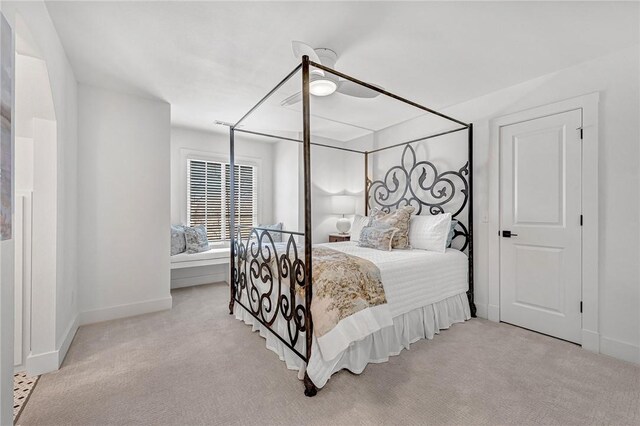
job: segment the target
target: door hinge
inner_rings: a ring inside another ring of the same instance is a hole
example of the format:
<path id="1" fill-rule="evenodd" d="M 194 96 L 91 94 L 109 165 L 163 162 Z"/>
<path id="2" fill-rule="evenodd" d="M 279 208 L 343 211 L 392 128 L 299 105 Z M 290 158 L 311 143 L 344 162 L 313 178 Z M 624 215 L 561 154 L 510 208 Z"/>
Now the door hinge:
<path id="1" fill-rule="evenodd" d="M 580 301 L 580 313 L 584 312 L 583 311 L 583 303 L 584 302 Z"/>
<path id="2" fill-rule="evenodd" d="M 583 216 L 581 213 L 580 218 L 580 226 L 583 226 Z"/>
<path id="3" fill-rule="evenodd" d="M 580 131 L 580 139 L 583 140 L 583 129 L 584 128 L 580 127 L 576 129 Z"/>

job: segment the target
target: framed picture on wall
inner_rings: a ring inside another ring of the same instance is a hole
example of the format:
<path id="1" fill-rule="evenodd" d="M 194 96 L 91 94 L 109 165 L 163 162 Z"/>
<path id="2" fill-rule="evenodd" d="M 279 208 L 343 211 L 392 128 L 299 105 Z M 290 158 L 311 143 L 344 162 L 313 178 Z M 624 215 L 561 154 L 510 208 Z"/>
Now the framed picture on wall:
<path id="1" fill-rule="evenodd" d="M 13 37 L 12 30 L 4 15 L 0 14 L 0 240 L 7 240 L 12 238 L 13 184 L 13 141 L 12 126 L 14 61 L 13 48 Z"/>

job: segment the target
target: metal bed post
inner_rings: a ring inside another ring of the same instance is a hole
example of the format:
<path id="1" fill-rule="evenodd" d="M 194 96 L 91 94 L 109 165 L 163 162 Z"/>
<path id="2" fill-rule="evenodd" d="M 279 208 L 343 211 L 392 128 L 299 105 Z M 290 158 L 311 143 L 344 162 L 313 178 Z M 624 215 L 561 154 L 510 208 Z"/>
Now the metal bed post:
<path id="1" fill-rule="evenodd" d="M 233 314 L 236 295 L 235 258 L 235 177 L 235 173 L 234 169 L 235 161 L 235 154 L 234 127 L 230 127 L 230 278 L 229 276 L 230 284 L 230 291 L 229 314 Z"/>
<path id="2" fill-rule="evenodd" d="M 304 234 L 305 258 L 305 326 L 306 360 L 307 366 L 311 358 L 311 354 L 313 338 L 313 322 L 311 310 L 311 306 L 313 293 L 312 282 L 312 245 L 311 200 L 311 171 L 310 154 L 311 148 L 310 125 L 310 98 L 309 85 L 310 81 L 309 62 L 309 57 L 305 55 L 302 59 L 302 92 L 303 114 L 303 154 L 304 176 L 304 208 L 305 230 Z M 315 385 L 306 372 L 304 377 L 305 395 L 309 397 L 316 395 L 317 389 Z"/>
<path id="3" fill-rule="evenodd" d="M 368 216 L 368 211 L 369 189 L 368 166 L 368 151 L 365 151 L 364 154 L 364 203 L 365 201 L 364 210 L 364 216 Z"/>
<path id="4" fill-rule="evenodd" d="M 468 151 L 469 173 L 468 179 L 469 185 L 468 204 L 468 232 L 469 236 L 468 247 L 468 278 L 469 286 L 467 294 L 469 302 L 471 316 L 476 318 L 476 307 L 474 301 L 474 274 L 473 251 L 473 125 L 471 122 L 468 127 Z"/>

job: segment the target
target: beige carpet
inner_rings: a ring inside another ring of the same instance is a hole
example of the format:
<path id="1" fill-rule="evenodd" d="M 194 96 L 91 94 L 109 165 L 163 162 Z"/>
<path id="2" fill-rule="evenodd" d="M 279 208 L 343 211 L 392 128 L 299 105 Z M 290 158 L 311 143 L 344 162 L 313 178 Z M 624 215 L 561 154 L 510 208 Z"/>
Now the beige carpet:
<path id="1" fill-rule="evenodd" d="M 334 376 L 315 398 L 304 398 L 302 384 L 264 344 L 264 340 L 227 314 L 227 286 L 217 284 L 174 291 L 174 310 L 81 327 L 71 347 L 61 370 L 41 377 L 20 419 L 21 425 L 74 424 L 78 425 L 107 424 L 184 425 L 205 424 L 472 424 L 640 424 L 640 367 L 588 352 L 572 344 L 507 325 L 475 319 L 442 332 L 433 341 L 421 341 L 384 364 L 369 365 L 359 377 L 344 371 Z"/>

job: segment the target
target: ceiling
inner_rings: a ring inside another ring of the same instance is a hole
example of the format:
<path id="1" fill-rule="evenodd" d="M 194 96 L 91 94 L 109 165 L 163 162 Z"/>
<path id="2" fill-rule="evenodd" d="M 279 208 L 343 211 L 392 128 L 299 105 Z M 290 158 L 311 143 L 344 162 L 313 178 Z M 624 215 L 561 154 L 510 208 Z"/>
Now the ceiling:
<path id="1" fill-rule="evenodd" d="M 215 120 L 235 122 L 298 64 L 291 51 L 291 40 L 304 41 L 316 47 L 327 47 L 336 51 L 339 58 L 335 68 L 432 108 L 448 106 L 639 43 L 638 4 L 606 2 L 496 2 L 370 2 L 335 3 L 331 2 L 56 2 L 46 4 L 79 82 L 167 101 L 172 104 L 172 121 L 174 125 L 213 130 Z M 421 112 L 413 110 L 394 111 L 394 103 L 349 98 L 335 93 L 311 110 L 325 114 L 325 119 L 317 119 L 319 128 L 325 126 L 329 137 L 344 140 L 405 120 Z M 286 94 L 266 104 L 262 120 L 255 126 L 276 130 L 300 122 L 299 108 L 282 109 L 278 103 Z M 355 126 L 342 125 L 356 109 Z"/>

